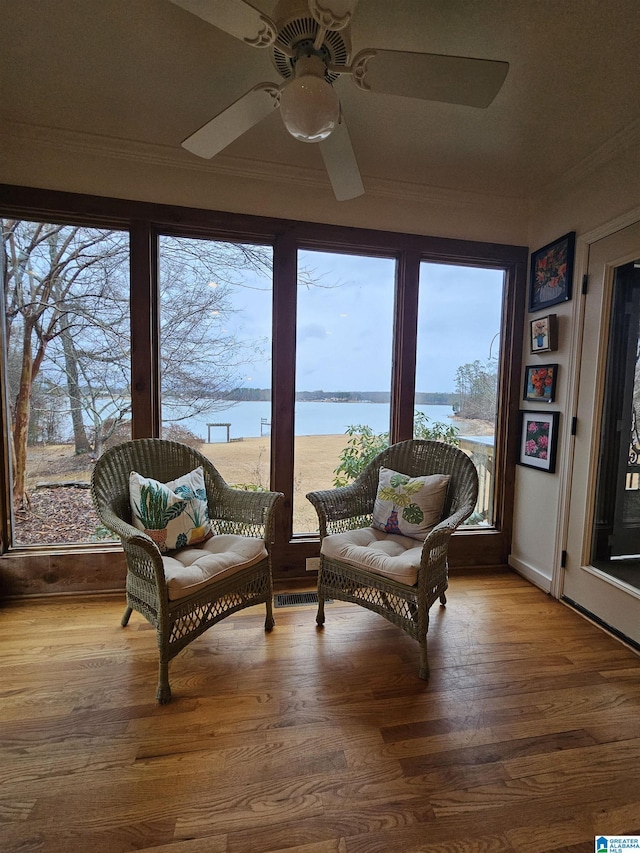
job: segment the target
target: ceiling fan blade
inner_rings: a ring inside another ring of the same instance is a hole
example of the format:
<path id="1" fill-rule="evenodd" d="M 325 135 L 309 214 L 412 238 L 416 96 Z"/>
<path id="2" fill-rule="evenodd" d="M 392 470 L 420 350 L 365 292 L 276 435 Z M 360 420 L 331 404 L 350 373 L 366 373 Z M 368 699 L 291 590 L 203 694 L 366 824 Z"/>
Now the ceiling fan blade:
<path id="1" fill-rule="evenodd" d="M 232 142 L 258 123 L 279 106 L 279 89 L 277 85 L 269 83 L 260 83 L 182 142 L 182 146 L 194 154 L 209 159 L 216 155 Z"/>
<path id="2" fill-rule="evenodd" d="M 364 188 L 348 131 L 343 116 L 340 121 L 329 137 L 318 144 L 337 200 L 342 201 L 354 198 L 364 193 Z"/>
<path id="3" fill-rule="evenodd" d="M 274 22 L 266 15 L 262 13 L 245 0 L 170 0 L 174 4 L 199 17 L 209 23 L 248 44 L 257 47 L 268 47 L 277 39 L 277 28 Z"/>
<path id="4" fill-rule="evenodd" d="M 358 0 L 308 0 L 309 9 L 312 15 L 321 27 L 331 30 L 338 30 L 342 29 L 349 24 L 353 15 Z"/>
<path id="5" fill-rule="evenodd" d="M 361 51 L 354 59 L 351 69 L 355 81 L 361 88 L 375 92 L 485 108 L 491 104 L 505 80 L 509 67 L 507 62 L 425 53 L 373 49 Z"/>

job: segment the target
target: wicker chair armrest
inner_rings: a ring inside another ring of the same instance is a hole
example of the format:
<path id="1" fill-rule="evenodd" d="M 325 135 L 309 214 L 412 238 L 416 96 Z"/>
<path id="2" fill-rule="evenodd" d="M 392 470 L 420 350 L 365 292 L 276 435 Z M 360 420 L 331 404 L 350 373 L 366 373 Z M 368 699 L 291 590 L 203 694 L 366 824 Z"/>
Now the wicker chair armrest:
<path id="1" fill-rule="evenodd" d="M 426 541 L 435 533 L 441 530 L 448 529 L 451 534 L 469 517 L 472 511 L 469 507 L 463 507 L 445 519 L 441 520 L 429 533 Z"/>
<path id="2" fill-rule="evenodd" d="M 364 526 L 370 523 L 376 494 L 370 494 L 362 488 L 361 484 L 356 481 L 349 485 L 328 490 L 320 490 L 308 493 L 306 496 L 316 510 L 319 520 L 320 537 L 342 530 Z"/>
<path id="3" fill-rule="evenodd" d="M 263 535 L 268 544 L 273 541 L 274 529 L 274 509 L 279 502 L 284 499 L 284 494 L 280 492 L 264 491 L 255 492 L 235 488 L 226 485 L 220 489 L 215 508 L 209 502 L 209 512 L 213 522 L 222 521 L 225 527 L 236 528 L 245 535 Z"/>
<path id="4" fill-rule="evenodd" d="M 109 508 L 102 506 L 100 514 L 102 523 L 120 538 L 127 560 L 127 567 L 128 571 L 147 581 L 155 580 L 158 598 L 158 603 L 166 601 L 168 593 L 161 554 L 155 542 L 144 532 L 125 521 Z"/>
<path id="5" fill-rule="evenodd" d="M 123 540 L 130 541 L 137 539 L 141 539 L 140 545 L 143 542 L 150 545 L 158 551 L 157 547 L 150 537 L 141 530 L 125 521 L 110 508 L 103 505 L 100 508 L 100 519 L 104 526 L 108 528 Z"/>
<path id="6" fill-rule="evenodd" d="M 441 581 L 447 572 L 447 557 L 450 536 L 471 513 L 471 509 L 464 507 L 440 522 L 430 531 L 423 543 L 421 562 L 418 574 L 418 586 L 427 586 Z"/>

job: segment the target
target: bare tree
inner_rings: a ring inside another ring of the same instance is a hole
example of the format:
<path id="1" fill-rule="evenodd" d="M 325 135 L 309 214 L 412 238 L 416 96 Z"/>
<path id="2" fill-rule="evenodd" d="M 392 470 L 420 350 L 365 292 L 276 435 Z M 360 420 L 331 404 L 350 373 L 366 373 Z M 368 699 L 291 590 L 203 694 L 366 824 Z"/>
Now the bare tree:
<path id="1" fill-rule="evenodd" d="M 5 300 L 7 358 L 11 401 L 14 508 L 24 504 L 31 407 L 36 391 L 49 400 L 49 413 L 61 388 L 66 390 L 76 452 L 91 450 L 98 456 L 105 442 L 131 414 L 128 252 L 127 232 L 2 219 L 2 270 Z M 271 249 L 259 246 L 165 237 L 162 241 L 161 290 L 162 393 L 172 400 L 175 419 L 217 408 L 226 392 L 238 382 L 239 369 L 260 352 L 263 343 L 224 331 L 233 310 L 232 289 L 237 286 L 270 287 Z M 247 285 L 246 269 L 260 274 L 270 283 Z"/>
<path id="2" fill-rule="evenodd" d="M 24 503 L 31 396 L 34 384 L 41 368 L 50 342 L 61 333 L 61 318 L 67 313 L 66 301 L 80 283 L 86 281 L 92 266 L 103 261 L 105 252 L 122 252 L 122 245 L 115 242 L 106 247 L 107 232 L 96 229 L 81 229 L 60 225 L 9 220 L 2 222 L 3 280 L 5 302 L 7 350 L 13 347 L 20 351 L 19 370 L 12 389 L 12 413 L 13 491 L 14 507 Z"/>
<path id="3" fill-rule="evenodd" d="M 257 358 L 267 357 L 267 340 L 243 339 L 237 331 L 229 331 L 230 321 L 239 312 L 233 301 L 236 289 L 270 289 L 272 272 L 271 251 L 267 247 L 185 238 L 162 237 L 160 247 L 160 329 L 161 387 L 167 410 L 171 407 L 169 420 L 179 421 L 195 415 L 230 406 L 225 394 L 240 382 L 242 368 Z M 258 284 L 248 284 L 246 271 L 258 273 Z"/>

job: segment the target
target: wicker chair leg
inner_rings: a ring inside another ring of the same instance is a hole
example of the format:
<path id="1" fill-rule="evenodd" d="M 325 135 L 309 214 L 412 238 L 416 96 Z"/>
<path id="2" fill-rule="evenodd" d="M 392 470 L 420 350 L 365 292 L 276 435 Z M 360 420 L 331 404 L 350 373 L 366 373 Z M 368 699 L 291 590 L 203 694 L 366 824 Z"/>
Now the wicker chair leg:
<path id="1" fill-rule="evenodd" d="M 419 678 L 428 682 L 430 675 L 430 669 L 428 660 L 427 643 L 426 637 L 425 636 L 424 641 L 420 642 L 420 659 Z"/>
<path id="2" fill-rule="evenodd" d="M 133 607 L 127 606 L 121 620 L 121 626 L 126 627 L 129 621 Z"/>
<path id="3" fill-rule="evenodd" d="M 318 609 L 316 618 L 316 622 L 319 627 L 323 626 L 325 621 L 324 602 L 324 597 L 318 592 Z"/>
<path id="4" fill-rule="evenodd" d="M 440 601 L 441 605 L 445 606 L 447 602 L 446 596 L 444 592 L 440 595 Z"/>
<path id="5" fill-rule="evenodd" d="M 266 602 L 266 606 L 265 631 L 271 631 L 275 624 L 273 613 L 273 599 L 271 595 Z"/>
<path id="6" fill-rule="evenodd" d="M 159 677 L 156 697 L 159 704 L 167 704 L 171 699 L 171 690 L 169 682 L 168 671 L 169 662 L 161 657 L 159 664 Z"/>

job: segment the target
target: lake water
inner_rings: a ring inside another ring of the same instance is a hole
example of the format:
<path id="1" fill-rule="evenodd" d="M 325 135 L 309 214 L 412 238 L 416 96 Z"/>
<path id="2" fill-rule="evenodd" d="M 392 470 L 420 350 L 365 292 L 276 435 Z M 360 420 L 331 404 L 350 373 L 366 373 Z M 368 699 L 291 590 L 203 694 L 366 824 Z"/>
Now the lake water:
<path id="1" fill-rule="evenodd" d="M 377 434 L 387 432 L 389 427 L 390 404 L 355 402 L 351 403 L 317 402 L 297 402 L 295 410 L 295 435 L 331 435 L 344 434 L 350 425 L 367 425 Z M 229 408 L 180 420 L 179 423 L 204 441 L 208 439 L 209 432 L 207 423 L 230 423 L 229 434 L 231 439 L 259 437 L 270 434 L 271 406 L 269 402 L 254 401 L 233 403 Z M 447 405 L 416 405 L 415 409 L 424 413 L 431 424 L 439 422 L 449 425 L 456 422 L 451 420 L 453 409 Z M 71 441 L 73 436 L 70 415 L 64 415 L 61 430 L 62 441 Z M 210 430 L 212 443 L 227 441 L 226 427 L 217 427 Z M 473 436 L 474 440 L 484 444 L 493 445 L 493 436 Z M 168 422 L 171 416 L 171 406 L 165 401 L 163 408 L 164 420 Z M 92 425 L 87 421 L 88 429 Z"/>
<path id="2" fill-rule="evenodd" d="M 386 432 L 389 428 L 389 404 L 369 403 L 297 402 L 295 410 L 295 435 L 319 435 L 344 434 L 349 425 L 366 424 L 376 433 Z M 260 423 L 262 418 L 269 424 L 271 419 L 271 403 L 257 402 L 239 402 L 228 408 L 185 420 L 181 423 L 205 441 L 208 437 L 207 423 L 230 423 L 230 435 L 231 439 L 257 437 L 271 433 L 269 427 Z M 451 423 L 452 407 L 445 405 L 418 405 L 415 410 L 424 412 L 431 423 L 438 421 L 447 424 Z M 211 428 L 211 442 L 226 442 L 226 428 Z"/>

